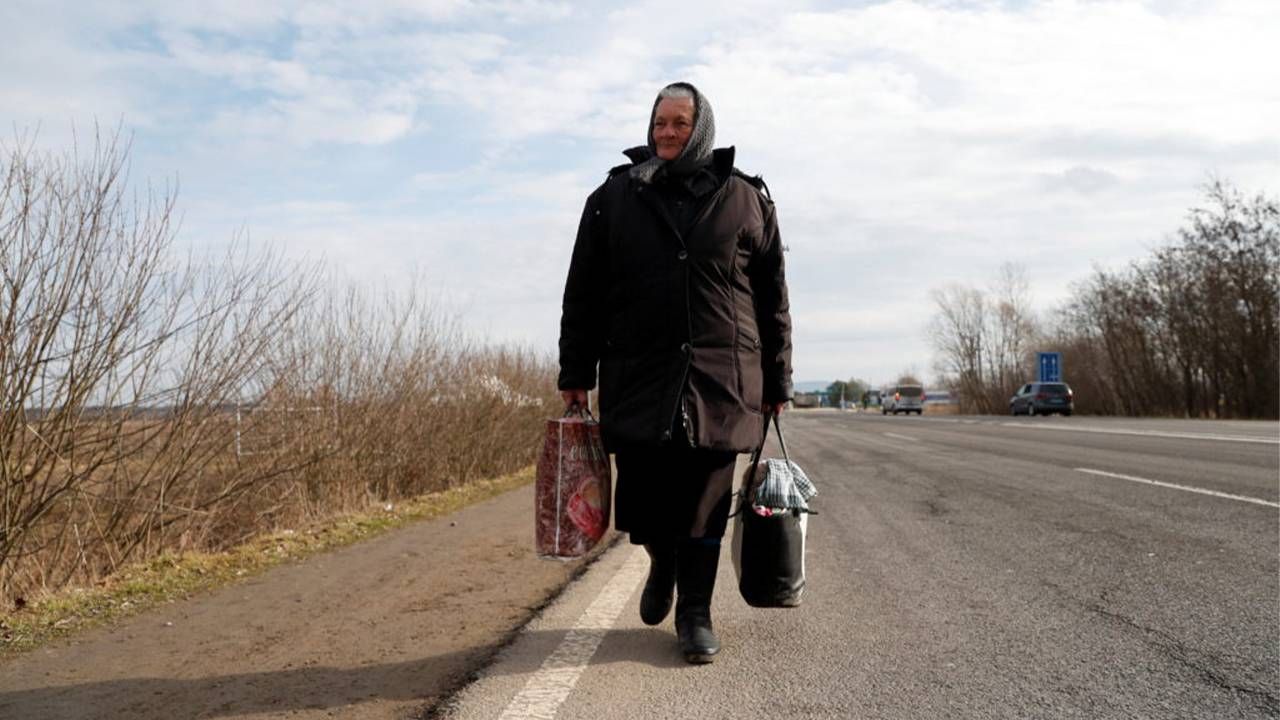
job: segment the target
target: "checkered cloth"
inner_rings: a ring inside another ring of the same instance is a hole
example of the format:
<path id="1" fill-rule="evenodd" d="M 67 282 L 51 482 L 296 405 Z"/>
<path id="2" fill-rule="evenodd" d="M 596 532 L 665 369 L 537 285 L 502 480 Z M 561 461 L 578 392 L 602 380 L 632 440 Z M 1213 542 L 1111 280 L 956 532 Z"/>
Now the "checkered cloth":
<path id="1" fill-rule="evenodd" d="M 816 488 L 797 464 L 783 459 L 770 458 L 764 461 L 764 467 L 757 469 L 757 473 L 763 471 L 763 479 L 759 481 L 759 485 L 752 503 L 756 506 L 778 508 L 808 510 L 808 500 L 817 494 Z"/>

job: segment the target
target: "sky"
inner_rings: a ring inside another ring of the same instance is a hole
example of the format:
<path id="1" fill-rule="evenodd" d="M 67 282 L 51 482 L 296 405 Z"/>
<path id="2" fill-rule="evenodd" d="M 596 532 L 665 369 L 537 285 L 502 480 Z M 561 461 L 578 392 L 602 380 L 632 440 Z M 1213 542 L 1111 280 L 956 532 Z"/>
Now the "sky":
<path id="1" fill-rule="evenodd" d="M 141 187 L 177 183 L 182 221 L 179 250 L 217 251 L 241 236 L 304 261 L 322 260 L 347 282 L 376 289 L 419 283 L 477 335 L 554 355 L 564 279 L 582 204 L 626 148 L 644 143 L 650 105 L 658 89 L 678 79 L 697 84 L 715 109 L 718 146 L 736 146 L 739 169 L 764 176 L 776 201 L 792 303 L 795 380 L 812 381 L 856 377 L 880 384 L 909 369 L 932 378 L 933 356 L 925 332 L 934 309 L 929 291 L 954 283 L 986 288 L 1007 261 L 1024 266 L 1036 309 L 1046 315 L 1097 267 L 1118 269 L 1171 239 L 1212 178 L 1226 179 L 1249 193 L 1280 195 L 1280 4 L 1269 0 L 973 0 L 891 0 L 887 2 L 554 2 L 542 0 L 445 0 L 122 2 L 8 0 L 0 5 L 0 146 L 35 132 L 40 147 L 63 148 L 95 127 L 121 128 L 132 141 L 131 179 Z"/>

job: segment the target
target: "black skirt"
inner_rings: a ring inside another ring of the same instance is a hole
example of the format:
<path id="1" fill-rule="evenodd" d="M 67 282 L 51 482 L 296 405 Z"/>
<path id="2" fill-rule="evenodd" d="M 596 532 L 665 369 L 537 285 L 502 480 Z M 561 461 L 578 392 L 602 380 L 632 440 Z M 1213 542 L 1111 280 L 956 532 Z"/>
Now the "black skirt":
<path id="1" fill-rule="evenodd" d="M 738 453 L 685 447 L 673 444 L 619 449 L 616 454 L 617 480 L 615 498 L 615 528 L 628 533 L 632 544 L 667 543 L 689 538 L 720 538 L 724 535 L 730 510 L 734 469 Z"/>

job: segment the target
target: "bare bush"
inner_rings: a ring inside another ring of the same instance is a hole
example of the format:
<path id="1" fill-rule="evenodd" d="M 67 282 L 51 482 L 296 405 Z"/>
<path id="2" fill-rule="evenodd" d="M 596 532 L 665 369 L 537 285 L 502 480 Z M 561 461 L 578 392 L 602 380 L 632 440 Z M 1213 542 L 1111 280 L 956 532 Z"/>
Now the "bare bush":
<path id="1" fill-rule="evenodd" d="M 1097 269 L 1089 280 L 1075 287 L 1070 300 L 1054 314 L 1053 326 L 1038 331 L 1025 300 L 1025 279 L 1007 269 L 990 294 L 958 285 L 933 292 L 937 311 L 929 327 L 939 372 L 952 384 L 965 411 L 1000 412 L 1009 394 L 1029 375 L 1032 345 L 1063 352 L 1064 378 L 1074 387 L 1076 411 L 1105 414 L 1269 418 L 1280 416 L 1280 202 L 1260 195 L 1249 198 L 1221 181 L 1205 188 L 1207 207 L 1194 209 L 1175 240 L 1120 272 Z"/>
<path id="2" fill-rule="evenodd" d="M 440 315 L 416 292 L 372 294 L 353 287 L 340 294 L 322 293 L 319 269 L 248 251 L 242 240 L 224 257 L 208 260 L 174 258 L 174 193 L 168 190 L 132 200 L 124 171 L 129 147 L 116 136 L 98 139 L 87 155 L 36 153 L 28 140 L 0 155 L 0 531 L 0 601 L 106 576 L 124 562 L 172 551 L 222 549 L 256 534 L 336 512 L 450 487 L 531 464 L 555 372 L 549 359 L 527 350 L 489 346 L 466 337 L 455 320 Z"/>
<path id="3" fill-rule="evenodd" d="M 1207 207 L 1191 210 L 1189 226 L 1179 231 L 1177 239 L 1121 272 L 1097 271 L 1089 282 L 1077 288 L 1056 334 L 1065 339 L 1078 338 L 1079 358 L 1063 357 L 1092 373 L 1084 380 L 1099 387 L 1099 396 L 1083 400 L 1093 411 L 1207 417 L 1277 417 L 1280 406 L 1280 203 L 1260 195 L 1249 199 L 1219 180 L 1206 187 Z"/>
<path id="4" fill-rule="evenodd" d="M 454 320 L 436 314 L 429 303 L 414 294 L 370 296 L 353 288 L 314 306 L 276 349 L 276 364 L 297 370 L 268 403 L 333 410 L 334 436 L 321 461 L 301 479 L 297 497 L 313 512 L 331 511 L 442 489 L 517 469 L 532 462 L 543 414 L 549 406 L 550 362 L 530 352 L 504 348 L 489 349 L 467 338 Z"/>
<path id="5" fill-rule="evenodd" d="M 97 138 L 88 156 L 39 154 L 28 141 L 5 153 L 0 201 L 0 273 L 4 286 L 0 309 L 0 591 L 21 586 L 57 587 L 79 572 L 93 574 L 116 566 L 141 548 L 152 553 L 211 508 L 265 480 L 263 473 L 221 472 L 215 479 L 203 471 L 224 451 L 230 436 L 216 432 L 219 409 L 250 391 L 262 372 L 260 354 L 278 325 L 302 307 L 310 287 L 306 277 L 259 256 L 204 267 L 172 258 L 174 194 L 168 191 L 131 200 L 124 171 L 128 148 L 117 136 Z"/>

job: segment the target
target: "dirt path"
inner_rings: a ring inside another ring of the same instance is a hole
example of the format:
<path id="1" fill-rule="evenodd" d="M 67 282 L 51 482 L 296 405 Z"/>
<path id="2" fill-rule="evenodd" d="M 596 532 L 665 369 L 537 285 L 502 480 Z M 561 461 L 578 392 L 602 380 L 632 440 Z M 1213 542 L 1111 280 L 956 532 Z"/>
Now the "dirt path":
<path id="1" fill-rule="evenodd" d="M 533 556 L 532 486 L 527 486 L 455 513 L 272 571 L 252 579 L 11 660 L 0 666 L 0 718 L 72 720 L 82 718 L 354 718 L 360 720 L 418 717 L 487 661 L 494 649 L 564 585 L 585 561 L 566 564 L 540 560 Z"/>

